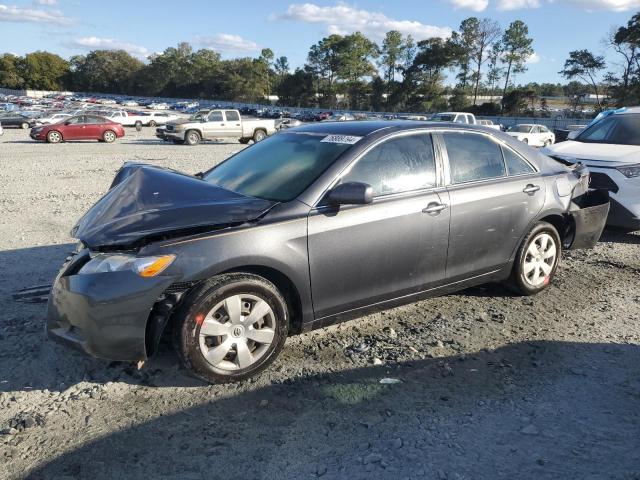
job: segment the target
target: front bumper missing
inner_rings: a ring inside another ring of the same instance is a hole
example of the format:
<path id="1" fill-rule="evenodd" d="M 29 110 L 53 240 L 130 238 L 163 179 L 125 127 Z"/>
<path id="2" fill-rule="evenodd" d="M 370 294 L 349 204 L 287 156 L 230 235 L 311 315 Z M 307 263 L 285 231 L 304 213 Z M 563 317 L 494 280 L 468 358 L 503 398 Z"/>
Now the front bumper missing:
<path id="1" fill-rule="evenodd" d="M 138 361 L 147 359 L 145 339 L 146 328 L 149 315 L 155 303 L 169 285 L 176 280 L 172 277 L 163 276 L 151 278 L 143 278 L 130 271 L 77 275 L 77 264 L 80 260 L 76 258 L 64 266 L 54 284 L 50 294 L 47 309 L 47 332 L 50 338 L 99 358 L 124 361 Z"/>

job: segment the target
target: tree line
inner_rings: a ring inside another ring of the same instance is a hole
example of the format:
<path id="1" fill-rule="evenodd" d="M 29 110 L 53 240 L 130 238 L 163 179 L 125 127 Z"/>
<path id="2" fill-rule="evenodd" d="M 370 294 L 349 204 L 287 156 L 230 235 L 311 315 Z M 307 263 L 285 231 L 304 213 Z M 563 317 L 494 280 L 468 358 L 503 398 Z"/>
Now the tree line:
<path id="1" fill-rule="evenodd" d="M 358 110 L 422 112 L 450 109 L 465 109 L 487 114 L 516 114 L 545 109 L 544 96 L 573 96 L 586 93 L 595 93 L 599 107 L 605 107 L 604 96 L 609 95 L 620 104 L 636 104 L 640 102 L 640 12 L 625 25 L 613 30 L 607 38 L 607 43 L 619 56 L 622 62 L 607 66 L 603 56 L 584 50 L 571 51 L 560 73 L 568 84 L 516 84 L 516 79 L 526 71 L 534 53 L 533 42 L 527 25 L 519 19 L 504 28 L 492 19 L 466 18 L 449 38 L 431 38 L 419 41 L 398 31 L 389 31 L 379 45 L 359 32 L 347 35 L 329 35 L 310 47 L 305 65 L 292 70 L 285 55 L 277 57 L 271 49 L 263 49 L 257 57 L 222 59 L 219 53 L 209 49 L 194 50 L 187 42 L 150 56 L 145 63 L 122 50 L 96 50 L 66 59 L 44 50 L 18 56 L 6 53 L 0 56 L 0 86 L 13 89 L 69 90 L 87 92 L 184 98 L 205 98 L 263 104 L 266 96 L 277 95 L 281 106 L 339 108 Z M 478 98 L 488 95 L 502 100 L 481 103 Z"/>

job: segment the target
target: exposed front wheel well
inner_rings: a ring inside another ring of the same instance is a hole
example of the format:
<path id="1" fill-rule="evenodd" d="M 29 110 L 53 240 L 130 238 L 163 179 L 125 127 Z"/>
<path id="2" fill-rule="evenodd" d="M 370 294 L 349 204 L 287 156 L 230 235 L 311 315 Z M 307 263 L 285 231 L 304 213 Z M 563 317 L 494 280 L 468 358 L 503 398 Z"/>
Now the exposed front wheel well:
<path id="1" fill-rule="evenodd" d="M 155 304 L 147 320 L 145 344 L 147 356 L 154 355 L 161 340 L 170 334 L 174 327 L 175 313 L 184 298 L 186 298 L 189 292 L 198 287 L 205 280 L 172 285 Z M 293 282 L 283 273 L 273 268 L 261 266 L 245 266 L 218 273 L 216 276 L 231 273 L 247 273 L 257 275 L 264 278 L 274 284 L 286 301 L 290 317 L 289 333 L 294 335 L 302 332 L 302 307 L 299 293 Z"/>

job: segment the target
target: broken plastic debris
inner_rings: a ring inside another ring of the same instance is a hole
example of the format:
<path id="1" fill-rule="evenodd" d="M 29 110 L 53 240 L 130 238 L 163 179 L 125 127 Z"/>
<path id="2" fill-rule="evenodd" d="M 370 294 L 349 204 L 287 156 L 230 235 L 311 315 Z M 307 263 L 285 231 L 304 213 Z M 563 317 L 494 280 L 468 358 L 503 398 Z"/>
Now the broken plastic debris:
<path id="1" fill-rule="evenodd" d="M 401 383 L 401 380 L 400 379 L 392 378 L 383 378 L 378 382 L 381 384 L 388 385 L 392 384 L 396 384 Z"/>

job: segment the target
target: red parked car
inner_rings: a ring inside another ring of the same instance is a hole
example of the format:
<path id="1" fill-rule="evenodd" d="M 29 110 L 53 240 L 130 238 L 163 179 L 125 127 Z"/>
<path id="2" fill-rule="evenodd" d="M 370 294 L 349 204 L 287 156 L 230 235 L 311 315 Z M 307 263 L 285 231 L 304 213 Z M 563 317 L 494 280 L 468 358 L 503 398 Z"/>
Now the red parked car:
<path id="1" fill-rule="evenodd" d="M 30 135 L 32 139 L 40 141 L 45 141 L 49 143 L 58 143 L 69 140 L 95 140 L 110 143 L 125 135 L 124 129 L 121 124 L 112 121 L 103 117 L 95 115 L 79 115 L 68 118 L 57 123 L 35 127 L 31 131 Z"/>

